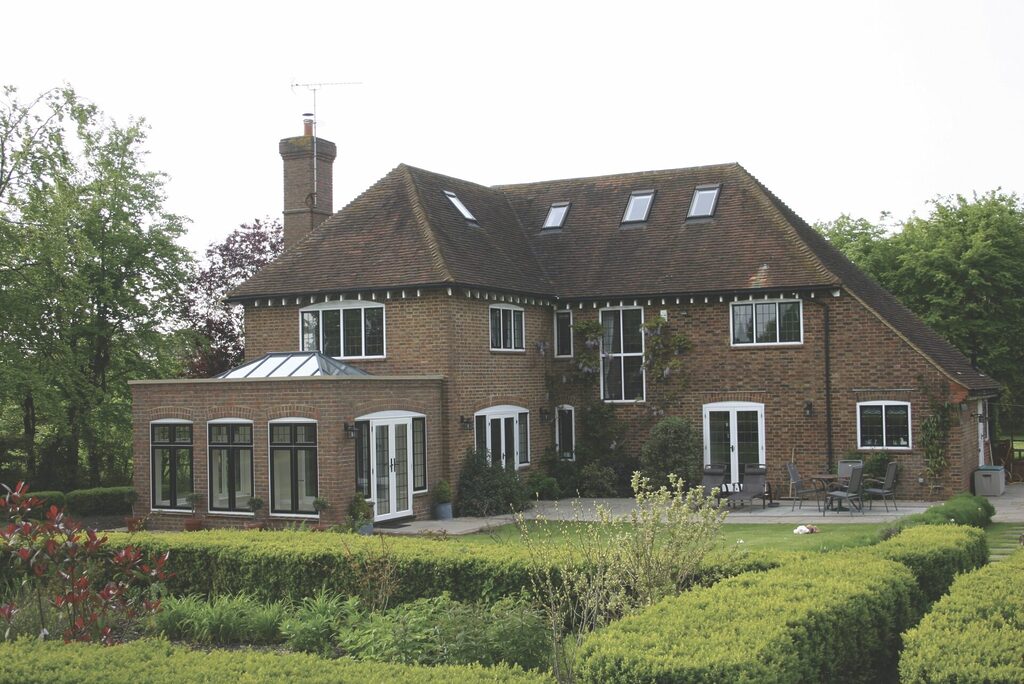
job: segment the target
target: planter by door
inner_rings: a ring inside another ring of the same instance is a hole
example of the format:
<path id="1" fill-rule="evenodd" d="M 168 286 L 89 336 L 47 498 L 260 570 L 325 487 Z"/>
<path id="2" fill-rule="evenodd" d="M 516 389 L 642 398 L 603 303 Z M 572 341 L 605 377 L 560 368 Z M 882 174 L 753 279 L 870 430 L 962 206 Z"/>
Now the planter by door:
<path id="1" fill-rule="evenodd" d="M 197 531 L 203 529 L 204 519 L 202 518 L 186 518 L 184 521 L 184 531 Z"/>
<path id="2" fill-rule="evenodd" d="M 449 502 L 445 503 L 439 503 L 435 504 L 435 518 L 438 520 L 451 520 L 453 517 L 452 504 Z"/>

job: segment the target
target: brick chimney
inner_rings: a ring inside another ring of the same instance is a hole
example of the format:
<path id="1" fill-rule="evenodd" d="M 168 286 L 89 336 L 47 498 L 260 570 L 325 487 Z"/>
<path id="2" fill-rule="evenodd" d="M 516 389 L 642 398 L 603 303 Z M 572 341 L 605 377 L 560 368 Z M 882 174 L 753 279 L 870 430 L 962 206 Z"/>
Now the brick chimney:
<path id="1" fill-rule="evenodd" d="M 313 136 L 313 119 L 305 119 L 304 124 L 304 136 L 282 139 L 279 144 L 279 151 L 283 161 L 284 208 L 283 213 L 283 237 L 285 250 L 289 249 L 314 229 L 325 219 L 333 213 L 333 191 L 332 170 L 337 151 L 334 143 Z M 314 167 L 314 153 L 316 158 Z"/>

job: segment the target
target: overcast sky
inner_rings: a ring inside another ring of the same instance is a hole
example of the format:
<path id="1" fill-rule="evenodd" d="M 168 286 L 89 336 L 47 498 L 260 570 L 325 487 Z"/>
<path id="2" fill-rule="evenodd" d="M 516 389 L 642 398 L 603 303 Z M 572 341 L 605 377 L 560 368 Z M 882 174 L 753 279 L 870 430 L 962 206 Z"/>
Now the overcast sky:
<path id="1" fill-rule="evenodd" d="M 318 92 L 318 132 L 340 148 L 334 171 L 336 210 L 401 162 L 489 185 L 739 161 L 808 221 L 833 218 L 844 212 L 876 220 L 882 210 L 904 218 L 938 194 L 981 192 L 998 187 L 1024 193 L 1024 2 L 695 2 L 691 3 L 429 2 L 344 2 L 232 3 L 206 2 L 21 2 L 4 5 L 2 83 L 17 85 L 25 97 L 66 81 L 120 123 L 141 116 L 150 123 L 150 168 L 168 173 L 168 208 L 191 218 L 187 246 L 199 250 L 253 217 L 280 216 L 282 198 L 278 139 L 301 134 L 301 114 L 312 109 L 312 92 L 291 83 L 360 81 L 363 85 L 327 86 Z"/>

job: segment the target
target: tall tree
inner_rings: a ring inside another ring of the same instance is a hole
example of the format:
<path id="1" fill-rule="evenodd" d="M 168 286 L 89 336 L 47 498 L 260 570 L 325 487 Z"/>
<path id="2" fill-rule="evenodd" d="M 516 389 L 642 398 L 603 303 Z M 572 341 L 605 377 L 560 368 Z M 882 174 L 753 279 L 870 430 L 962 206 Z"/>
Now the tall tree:
<path id="1" fill-rule="evenodd" d="M 241 362 L 244 352 L 243 312 L 240 306 L 227 304 L 224 300 L 232 290 L 255 274 L 258 270 L 278 256 L 283 250 L 282 226 L 277 219 L 255 219 L 249 224 L 242 224 L 219 243 L 212 244 L 206 249 L 205 262 L 199 268 L 194 286 L 191 290 L 186 319 L 189 328 L 196 333 L 187 363 L 187 372 L 194 377 L 208 377 L 222 372 Z"/>
<path id="2" fill-rule="evenodd" d="M 15 90 L 7 87 L 0 111 L 0 236 L 4 245 L 0 258 L 0 402 L 21 407 L 23 437 L 29 469 L 53 486 L 77 485 L 80 464 L 84 464 L 88 483 L 99 484 L 104 476 L 124 476 L 130 456 L 130 397 L 127 380 L 172 373 L 177 356 L 173 335 L 192 268 L 191 255 L 175 241 L 183 234 L 183 219 L 164 210 L 163 175 L 145 169 L 145 128 L 140 120 L 122 127 L 105 119 L 96 106 L 81 101 L 71 88 L 55 89 L 27 103 L 19 101 Z"/>

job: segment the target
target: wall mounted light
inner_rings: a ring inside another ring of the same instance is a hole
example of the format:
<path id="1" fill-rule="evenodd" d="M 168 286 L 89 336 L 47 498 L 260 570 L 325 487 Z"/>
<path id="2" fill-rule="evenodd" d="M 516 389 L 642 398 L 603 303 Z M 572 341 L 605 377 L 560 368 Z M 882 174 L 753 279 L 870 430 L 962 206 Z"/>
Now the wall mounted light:
<path id="1" fill-rule="evenodd" d="M 357 434 L 357 429 L 355 425 L 346 422 L 344 425 L 344 431 L 346 435 L 349 439 L 354 439 Z"/>
<path id="2" fill-rule="evenodd" d="M 464 415 L 460 415 L 459 420 L 460 426 L 464 429 L 471 429 L 474 422 L 472 417 L 468 417 Z"/>
<path id="3" fill-rule="evenodd" d="M 551 413 L 550 409 L 546 407 L 542 407 L 540 410 L 540 419 L 542 423 L 549 423 L 551 420 Z"/>
<path id="4" fill-rule="evenodd" d="M 813 404 L 811 400 L 806 400 L 803 405 L 803 413 L 805 417 L 813 417 Z"/>

